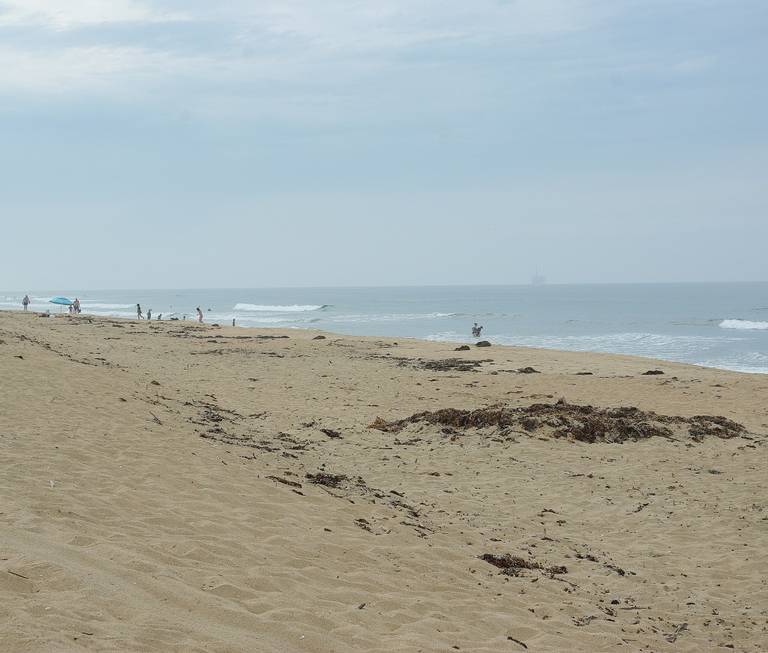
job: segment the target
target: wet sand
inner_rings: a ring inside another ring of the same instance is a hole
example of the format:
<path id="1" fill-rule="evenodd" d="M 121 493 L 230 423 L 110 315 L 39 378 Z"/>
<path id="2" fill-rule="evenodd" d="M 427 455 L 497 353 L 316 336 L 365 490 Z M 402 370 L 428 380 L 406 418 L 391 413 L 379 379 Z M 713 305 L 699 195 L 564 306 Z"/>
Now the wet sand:
<path id="1" fill-rule="evenodd" d="M 768 378 L 629 357 L 497 347 L 455 351 L 455 345 L 383 338 L 353 338 L 307 331 L 247 330 L 171 322 L 140 322 L 2 312 L 0 320 L 0 645 L 2 651 L 313 651 L 766 651 L 768 642 Z"/>

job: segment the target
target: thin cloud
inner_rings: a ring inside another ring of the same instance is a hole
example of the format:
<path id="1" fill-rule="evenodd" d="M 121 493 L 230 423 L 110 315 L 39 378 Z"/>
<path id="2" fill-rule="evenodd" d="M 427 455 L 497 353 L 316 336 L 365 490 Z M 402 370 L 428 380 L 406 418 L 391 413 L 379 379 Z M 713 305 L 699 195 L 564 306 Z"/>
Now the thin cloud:
<path id="1" fill-rule="evenodd" d="M 23 91 L 60 94 L 86 90 L 112 94 L 119 83 L 124 85 L 132 80 L 145 82 L 150 77 L 184 72 L 182 62 L 164 53 L 137 48 L 93 47 L 73 47 L 57 50 L 55 56 L 45 51 L 20 52 L 12 49 L 0 48 L 0 89 L 6 90 L 10 88 Z"/>
<path id="2" fill-rule="evenodd" d="M 58 31 L 65 31 L 87 26 L 116 24 L 117 23 L 154 23 L 189 19 L 186 15 L 179 12 L 168 12 L 134 0 L 67 0 L 63 3 L 52 0 L 2 0 L 0 4 L 0 27 L 7 26 L 41 27 Z"/>
<path id="3" fill-rule="evenodd" d="M 179 73 L 202 84 L 277 80 L 292 83 L 304 83 L 311 89 L 321 72 L 328 83 L 338 85 L 375 73 L 409 52 L 434 46 L 461 48 L 462 42 L 501 42 L 520 35 L 555 34 L 587 28 L 602 14 L 594 0 L 476 0 L 472 3 L 449 0 L 393 0 L 387 3 L 340 0 L 267 0 L 257 3 L 234 0 L 215 4 L 192 1 L 174 6 L 160 0 L 70 0 L 61 3 L 50 0 L 0 0 L 0 35 L 7 28 L 25 29 L 23 38 L 8 39 L 0 52 L 0 91 L 20 90 L 37 92 L 92 89 L 107 89 L 111 76 L 130 74 L 137 79 L 171 78 Z M 179 39 L 149 40 L 147 29 L 152 24 L 176 22 L 175 34 L 193 33 L 200 46 L 193 53 L 183 48 Z M 112 27 L 125 26 L 117 43 Z M 216 33 L 217 39 L 205 40 L 207 29 Z M 51 35 L 66 33 L 66 41 Z"/>

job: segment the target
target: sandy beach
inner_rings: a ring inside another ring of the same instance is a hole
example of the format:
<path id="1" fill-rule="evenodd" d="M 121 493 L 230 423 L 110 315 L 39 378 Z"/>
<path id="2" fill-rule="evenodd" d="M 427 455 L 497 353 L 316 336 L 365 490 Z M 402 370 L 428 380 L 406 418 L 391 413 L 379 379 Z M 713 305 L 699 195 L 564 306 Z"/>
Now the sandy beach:
<path id="1" fill-rule="evenodd" d="M 475 651 L 768 651 L 768 376 L 740 374 L 638 358 L 492 346 L 455 352 L 456 345 L 386 338 L 357 338 L 299 330 L 250 330 L 177 322 L 148 322 L 1 312 L 0 334 L 0 650 L 12 652 L 120 651 L 209 652 Z"/>

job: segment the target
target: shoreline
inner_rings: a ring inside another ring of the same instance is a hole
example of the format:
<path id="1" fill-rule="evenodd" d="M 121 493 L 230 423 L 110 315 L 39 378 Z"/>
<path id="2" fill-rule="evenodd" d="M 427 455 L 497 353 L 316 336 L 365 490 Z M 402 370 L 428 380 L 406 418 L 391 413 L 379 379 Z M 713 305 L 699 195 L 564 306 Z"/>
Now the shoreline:
<path id="1" fill-rule="evenodd" d="M 224 329 L 233 329 L 287 333 L 299 331 L 320 334 L 341 338 L 408 340 L 421 343 L 431 343 L 446 345 L 469 345 L 474 351 L 476 347 L 475 343 L 494 336 L 482 336 L 476 339 L 454 340 L 439 340 L 427 337 L 422 338 L 387 335 L 354 335 L 306 326 L 279 327 L 261 326 L 246 326 L 203 322 L 203 326 Z M 535 351 L 602 356 L 613 356 L 641 360 L 662 365 L 688 366 L 700 369 L 720 371 L 753 376 L 768 376 L 768 369 L 764 372 L 752 372 L 724 367 L 716 367 L 647 356 L 601 351 L 575 350 L 507 344 L 496 344 L 491 339 L 492 347 Z M 51 312 L 49 317 L 101 320 L 117 320 L 132 323 L 144 323 L 147 321 L 123 316 L 102 315 L 84 312 L 78 315 Z M 158 323 L 189 324 L 199 325 L 195 319 L 181 320 L 150 320 L 152 324 Z M 13 309 L 2 309 L 0 313 L 7 313 L 24 315 L 24 311 Z M 29 311 L 28 313 L 40 315 L 41 311 Z"/>
<path id="2" fill-rule="evenodd" d="M 19 653 L 52 650 L 219 652 L 278 650 L 288 653 L 451 651 L 535 650 L 540 652 L 639 650 L 690 652 L 728 646 L 741 650 L 764 650 L 768 644 L 764 596 L 768 565 L 764 528 L 768 493 L 768 378 L 628 356 L 494 346 L 457 353 L 453 345 L 408 339 L 340 336 L 316 331 L 215 327 L 188 322 L 153 322 L 84 316 L 55 318 L 0 312 L 0 479 L 0 641 Z"/>

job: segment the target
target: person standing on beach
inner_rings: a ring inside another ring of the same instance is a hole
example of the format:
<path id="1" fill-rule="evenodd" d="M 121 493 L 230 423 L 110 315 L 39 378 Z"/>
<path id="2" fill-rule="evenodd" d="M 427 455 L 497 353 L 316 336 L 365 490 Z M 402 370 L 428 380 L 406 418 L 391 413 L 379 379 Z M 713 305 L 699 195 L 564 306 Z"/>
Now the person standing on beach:
<path id="1" fill-rule="evenodd" d="M 147 320 L 151 320 L 152 318 L 152 312 L 151 308 L 147 310 Z"/>
<path id="2" fill-rule="evenodd" d="M 203 323 L 203 313 L 200 308 L 201 307 L 197 307 L 196 310 L 198 317 L 198 321 L 199 323 Z"/>
<path id="3" fill-rule="evenodd" d="M 25 311 L 27 311 L 30 303 L 29 295 L 25 295 L 22 301 L 23 309 Z"/>
<path id="4" fill-rule="evenodd" d="M 80 314 L 81 310 L 79 298 L 76 298 L 73 304 L 74 313 L 76 314 Z"/>
<path id="5" fill-rule="evenodd" d="M 142 310 L 140 304 L 137 303 L 136 307 L 137 313 L 137 319 L 141 320 L 142 318 L 143 320 L 143 315 Z"/>

